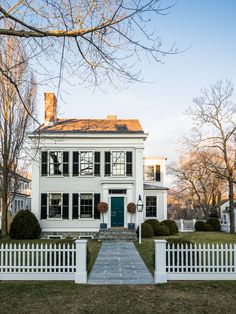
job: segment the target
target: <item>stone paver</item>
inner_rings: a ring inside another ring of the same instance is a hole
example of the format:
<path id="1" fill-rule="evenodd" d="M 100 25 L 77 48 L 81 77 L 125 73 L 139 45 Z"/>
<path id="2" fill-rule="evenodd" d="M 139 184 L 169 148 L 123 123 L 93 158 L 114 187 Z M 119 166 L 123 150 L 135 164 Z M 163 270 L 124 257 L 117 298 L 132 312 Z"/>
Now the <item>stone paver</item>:
<path id="1" fill-rule="evenodd" d="M 153 276 L 149 271 L 140 256 L 137 250 L 132 242 L 104 242 L 101 247 L 99 254 L 96 260 L 92 270 L 88 278 L 88 284 L 154 284 Z"/>

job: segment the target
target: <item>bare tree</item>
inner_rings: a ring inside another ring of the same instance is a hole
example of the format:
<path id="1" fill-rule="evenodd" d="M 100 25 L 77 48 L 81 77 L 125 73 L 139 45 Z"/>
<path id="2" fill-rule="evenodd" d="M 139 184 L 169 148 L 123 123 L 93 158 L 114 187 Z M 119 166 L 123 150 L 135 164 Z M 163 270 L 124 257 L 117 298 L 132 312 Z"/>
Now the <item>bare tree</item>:
<path id="1" fill-rule="evenodd" d="M 206 160 L 208 168 L 219 178 L 227 182 L 228 188 L 230 208 L 230 231 L 232 234 L 235 230 L 234 209 L 234 190 L 236 162 L 236 143 L 235 139 L 236 133 L 236 105 L 232 102 L 233 88 L 231 81 L 220 81 L 206 89 L 202 90 L 202 96 L 198 98 L 194 99 L 195 106 L 189 109 L 188 113 L 192 118 L 195 124 L 194 136 L 188 140 L 188 145 L 194 147 L 197 154 L 200 151 L 210 151 L 217 158 Z"/>
<path id="2" fill-rule="evenodd" d="M 196 208 L 196 207 L 200 208 L 206 218 L 214 205 L 215 207 L 220 200 L 221 192 L 223 188 L 222 182 L 219 178 L 209 167 L 209 162 L 214 163 L 216 159 L 214 154 L 212 154 L 207 151 L 198 151 L 198 153 L 194 152 L 189 153 L 189 152 L 180 157 L 178 163 L 174 164 L 169 167 L 169 171 L 174 177 L 175 192 L 184 200 L 188 203 L 188 207 Z"/>
<path id="3" fill-rule="evenodd" d="M 6 76 L 0 73 L 0 155 L 1 181 L 2 191 L 1 189 L 2 203 L 2 234 L 4 237 L 7 233 L 7 212 L 15 192 L 18 187 L 17 173 L 25 147 L 26 139 L 26 132 L 32 127 L 32 114 L 34 114 L 34 104 L 36 91 L 36 87 L 33 75 L 29 71 L 27 67 L 26 57 L 19 41 L 17 38 L 9 37 L 4 45 L 0 45 L 0 66 L 7 75 L 13 79 L 21 96 L 20 97 L 15 87 L 6 77 Z M 22 100 L 24 103 L 26 109 L 22 109 Z"/>
<path id="4" fill-rule="evenodd" d="M 99 1 L 69 0 L 37 0 L 22 0 L 16 1 L 2 0 L 0 6 L 0 37 L 2 42 L 6 36 L 20 37 L 27 50 L 27 54 L 30 60 L 36 60 L 35 68 L 40 72 L 47 73 L 47 79 L 58 78 L 60 83 L 61 78 L 67 79 L 72 76 L 78 76 L 81 83 L 96 85 L 101 84 L 107 80 L 113 84 L 115 77 L 127 80 L 140 80 L 140 72 L 137 68 L 137 63 L 141 64 L 142 60 L 145 56 L 159 62 L 163 55 L 176 52 L 173 47 L 164 50 L 161 40 L 157 35 L 153 21 L 156 16 L 167 14 L 171 6 L 163 7 L 160 0 L 103 0 Z M 51 68 L 52 61 L 56 65 L 50 78 L 46 69 Z M 54 73 L 57 65 L 58 72 Z"/>

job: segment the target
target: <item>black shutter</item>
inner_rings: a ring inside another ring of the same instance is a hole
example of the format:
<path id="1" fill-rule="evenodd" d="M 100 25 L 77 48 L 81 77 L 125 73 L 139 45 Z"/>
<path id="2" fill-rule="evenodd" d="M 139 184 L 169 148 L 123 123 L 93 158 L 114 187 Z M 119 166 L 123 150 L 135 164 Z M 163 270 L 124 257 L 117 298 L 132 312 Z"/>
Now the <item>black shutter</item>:
<path id="1" fill-rule="evenodd" d="M 105 152 L 105 176 L 110 176 L 111 174 L 111 153 L 109 152 Z"/>
<path id="2" fill-rule="evenodd" d="M 97 208 L 97 206 L 100 201 L 100 195 L 99 193 L 95 193 L 94 196 L 94 219 L 100 219 L 100 214 Z"/>
<path id="3" fill-rule="evenodd" d="M 79 210 L 78 204 L 79 206 L 78 199 L 78 194 L 76 193 L 77 194 L 72 194 L 72 203 L 73 201 L 72 206 L 72 219 L 78 219 L 78 208 Z"/>
<path id="4" fill-rule="evenodd" d="M 96 176 L 100 176 L 100 152 L 95 152 L 95 160 L 94 175 Z"/>
<path id="5" fill-rule="evenodd" d="M 156 165 L 156 175 L 155 173 L 156 177 L 156 181 L 159 182 L 161 181 L 161 175 L 160 166 L 158 165 Z"/>
<path id="6" fill-rule="evenodd" d="M 48 172 L 48 165 L 47 161 L 48 157 L 48 152 L 46 151 L 42 151 L 41 154 L 41 176 L 47 176 Z"/>
<path id="7" fill-rule="evenodd" d="M 46 193 L 42 193 L 41 196 L 41 219 L 47 219 L 47 195 Z"/>
<path id="8" fill-rule="evenodd" d="M 128 176 L 132 176 L 132 152 L 126 152 L 126 175 Z"/>
<path id="9" fill-rule="evenodd" d="M 63 176 L 69 176 L 69 152 L 63 152 Z"/>
<path id="10" fill-rule="evenodd" d="M 63 202 L 62 213 L 62 218 L 65 219 L 69 219 L 69 194 L 67 193 L 63 193 L 63 197 L 62 202 L 63 200 L 62 204 Z"/>
<path id="11" fill-rule="evenodd" d="M 77 152 L 73 152 L 73 176 L 78 176 L 79 174 L 79 153 Z"/>

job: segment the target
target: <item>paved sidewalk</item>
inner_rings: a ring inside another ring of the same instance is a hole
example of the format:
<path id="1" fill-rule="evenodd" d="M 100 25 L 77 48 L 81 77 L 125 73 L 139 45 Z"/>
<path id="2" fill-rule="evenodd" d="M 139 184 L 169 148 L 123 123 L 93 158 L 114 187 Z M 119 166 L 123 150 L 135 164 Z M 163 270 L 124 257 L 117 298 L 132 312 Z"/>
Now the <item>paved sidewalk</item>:
<path id="1" fill-rule="evenodd" d="M 88 278 L 88 284 L 154 284 L 153 276 L 149 271 L 141 258 L 137 250 L 132 242 L 104 242 L 101 248 L 92 270 Z"/>

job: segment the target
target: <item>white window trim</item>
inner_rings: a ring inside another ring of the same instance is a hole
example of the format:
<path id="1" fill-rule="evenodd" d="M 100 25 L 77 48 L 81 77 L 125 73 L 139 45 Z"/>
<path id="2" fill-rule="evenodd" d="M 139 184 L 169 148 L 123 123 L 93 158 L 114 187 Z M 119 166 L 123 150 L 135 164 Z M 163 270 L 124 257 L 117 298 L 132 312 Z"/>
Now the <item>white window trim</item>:
<path id="1" fill-rule="evenodd" d="M 97 193 L 93 192 L 83 192 L 77 193 L 73 192 L 72 194 L 78 194 L 78 217 L 77 219 L 73 219 L 71 220 L 78 221 L 92 221 L 96 220 L 96 221 L 98 220 L 99 222 L 101 219 L 100 217 L 100 220 L 99 219 L 95 219 L 94 216 L 94 211 L 95 203 L 94 205 L 95 199 L 94 193 L 95 194 Z M 80 203 L 81 198 L 81 194 L 92 194 L 93 198 L 92 205 L 92 218 L 81 218 L 80 215 L 81 204 Z M 73 202 L 72 205 L 71 210 L 73 207 Z M 100 194 L 101 196 L 101 193 Z"/>
<path id="2" fill-rule="evenodd" d="M 62 215 L 63 209 L 63 194 L 65 193 L 60 192 L 56 192 L 52 191 L 54 192 L 48 192 L 47 195 L 47 220 L 63 221 L 68 219 L 63 219 Z M 61 218 L 49 217 L 49 211 L 50 203 L 49 205 L 50 199 L 50 194 L 60 194 L 61 196 Z"/>
<path id="3" fill-rule="evenodd" d="M 111 175 L 109 176 L 119 178 L 123 178 L 127 177 L 126 161 L 126 155 L 127 151 L 125 150 L 126 151 L 122 150 L 113 150 L 109 152 L 112 154 L 111 155 L 110 166 L 110 171 Z M 113 175 L 112 171 L 113 167 L 112 156 L 113 151 L 115 154 L 115 152 L 119 152 L 124 153 L 125 157 L 124 160 L 125 158 L 124 164 L 125 168 L 125 172 L 123 176 L 123 174 L 121 175 Z M 133 168 L 133 165 L 132 166 Z"/>
<path id="4" fill-rule="evenodd" d="M 157 182 L 161 183 L 162 181 L 162 173 L 161 169 L 162 171 L 162 166 L 159 164 L 147 164 L 145 165 L 144 163 L 144 182 L 151 182 L 149 183 Z M 146 180 L 145 177 L 145 167 L 149 167 L 148 166 L 154 167 L 154 180 Z M 156 167 L 159 166 L 160 168 L 160 181 L 156 181 Z"/>
<path id="5" fill-rule="evenodd" d="M 86 178 L 90 178 L 95 177 L 95 151 L 93 150 L 80 150 L 79 152 L 78 150 L 79 158 L 79 175 L 76 177 L 84 178 L 82 177 Z M 79 153 L 83 152 L 81 153 L 88 152 L 92 152 L 93 156 L 93 173 L 90 175 L 81 175 L 81 154 Z"/>
<path id="6" fill-rule="evenodd" d="M 43 152 L 47 152 L 47 166 L 48 170 L 47 172 L 47 176 L 42 176 L 41 174 L 41 178 L 57 178 L 66 177 L 64 178 L 68 177 L 68 176 L 64 176 L 63 173 L 63 152 L 67 152 L 67 150 L 57 150 L 53 149 L 55 150 L 41 150 L 41 154 Z M 50 156 L 50 152 L 60 152 L 62 156 L 62 168 L 61 175 L 50 175 L 50 160 L 49 162 Z M 42 168 L 42 160 L 40 159 L 41 163 L 40 161 L 40 168 Z M 70 157 L 69 158 L 69 171 L 70 169 Z M 42 169 L 40 169 L 40 173 L 42 173 Z M 69 176 L 70 176 L 70 170 L 69 172 Z M 70 152 L 69 155 L 70 156 Z"/>
<path id="7" fill-rule="evenodd" d="M 156 195 L 145 195 L 144 200 L 145 198 L 145 219 L 158 219 L 158 196 Z M 146 213 L 146 209 L 147 211 L 146 204 L 146 198 L 149 197 L 155 197 L 156 199 L 156 216 L 148 216 L 147 218 Z"/>

